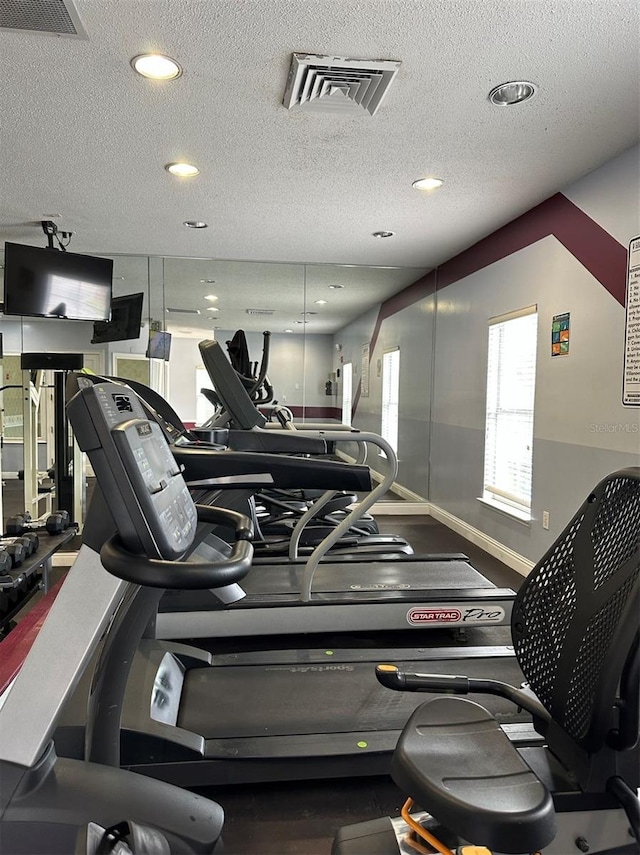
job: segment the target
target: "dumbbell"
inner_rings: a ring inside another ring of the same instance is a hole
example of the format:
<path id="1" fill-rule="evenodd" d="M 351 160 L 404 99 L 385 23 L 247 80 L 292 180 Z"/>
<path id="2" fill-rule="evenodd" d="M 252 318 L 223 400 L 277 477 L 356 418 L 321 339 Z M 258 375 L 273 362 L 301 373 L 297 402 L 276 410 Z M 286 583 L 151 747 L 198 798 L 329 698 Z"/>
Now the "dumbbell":
<path id="1" fill-rule="evenodd" d="M 24 554 L 26 558 L 37 551 L 39 547 L 39 537 L 33 532 L 28 532 L 18 537 L 11 536 L 7 537 L 0 537 L 0 548 L 6 548 L 6 546 L 15 543 L 21 543 L 24 548 Z"/>
<path id="2" fill-rule="evenodd" d="M 18 540 L 14 540 L 13 542 L 3 542 L 1 548 L 10 556 L 11 566 L 13 568 L 20 566 L 25 558 L 27 557 L 25 544 L 24 544 Z"/>
<path id="3" fill-rule="evenodd" d="M 44 524 L 44 526 L 32 523 L 30 514 L 20 514 L 9 518 L 6 528 L 8 535 L 21 535 L 31 530 L 35 531 L 44 529 L 51 535 L 59 534 L 68 528 L 70 521 L 69 512 L 65 510 L 60 510 L 48 516 Z"/>
<path id="4" fill-rule="evenodd" d="M 1 577 L 7 574 L 8 570 L 10 570 L 12 566 L 12 562 L 11 557 L 4 547 L 0 547 L 0 577 Z"/>

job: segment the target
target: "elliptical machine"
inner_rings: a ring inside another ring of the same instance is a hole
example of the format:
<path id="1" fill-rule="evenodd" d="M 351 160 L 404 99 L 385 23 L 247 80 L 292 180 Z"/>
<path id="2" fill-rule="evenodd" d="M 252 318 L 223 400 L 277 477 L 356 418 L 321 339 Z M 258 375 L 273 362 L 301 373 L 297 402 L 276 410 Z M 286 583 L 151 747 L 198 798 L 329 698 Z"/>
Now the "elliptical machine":
<path id="1" fill-rule="evenodd" d="M 69 405 L 69 416 L 81 448 L 88 453 L 100 487 L 97 514 L 109 510 L 119 532 L 100 550 L 91 547 L 90 518 L 82 548 L 13 686 L 8 691 L 0 712 L 0 852 L 15 855 L 99 855 L 103 853 L 213 853 L 219 851 L 224 812 L 218 804 L 165 783 L 119 769 L 120 715 L 129 666 L 140 637 L 128 630 L 134 615 L 153 615 L 161 590 L 125 583 L 123 579 L 166 587 L 226 589 L 228 598 L 243 596 L 238 584 L 251 567 L 251 521 L 237 513 L 195 505 L 158 425 L 148 420 L 136 395 L 115 384 L 88 384 Z M 89 705 L 85 761 L 58 758 L 51 738 L 62 707 L 77 685 L 88 662 L 100 646 Z M 193 549 L 198 528 L 217 522 L 233 526 L 236 540 L 228 558 L 211 561 Z M 172 674 L 162 676 L 155 692 L 157 704 L 165 710 L 170 707 Z"/>

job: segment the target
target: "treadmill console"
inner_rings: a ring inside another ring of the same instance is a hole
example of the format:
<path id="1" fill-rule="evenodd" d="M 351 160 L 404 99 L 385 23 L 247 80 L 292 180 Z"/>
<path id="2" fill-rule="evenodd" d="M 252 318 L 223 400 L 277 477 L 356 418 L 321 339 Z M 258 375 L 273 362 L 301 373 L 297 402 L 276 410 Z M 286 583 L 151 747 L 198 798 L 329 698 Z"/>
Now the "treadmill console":
<path id="1" fill-rule="evenodd" d="M 148 419 L 136 393 L 122 384 L 84 382 L 78 377 L 80 390 L 67 406 L 68 416 L 81 450 L 87 453 L 123 543 L 130 552 L 143 552 L 150 557 L 173 560 L 183 555 L 193 542 L 197 523 L 197 511 L 177 463 L 159 425 Z"/>

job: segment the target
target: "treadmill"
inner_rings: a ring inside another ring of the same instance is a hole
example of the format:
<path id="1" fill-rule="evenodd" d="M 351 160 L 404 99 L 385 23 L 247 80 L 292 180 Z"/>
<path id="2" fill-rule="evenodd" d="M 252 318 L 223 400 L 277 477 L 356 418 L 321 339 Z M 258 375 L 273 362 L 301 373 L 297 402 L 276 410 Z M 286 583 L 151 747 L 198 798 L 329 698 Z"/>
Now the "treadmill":
<path id="1" fill-rule="evenodd" d="M 157 424 L 148 420 L 136 394 L 112 383 L 94 385 L 89 382 L 68 405 L 68 414 L 80 448 L 89 455 L 103 503 L 91 502 L 82 538 L 87 548 L 99 552 L 105 569 L 131 584 L 125 596 L 133 599 L 128 611 L 114 626 L 104 644 L 93 678 L 107 693 L 88 722 L 86 742 L 120 747 L 123 766 L 183 786 L 387 773 L 398 735 L 420 696 L 388 692 L 376 681 L 374 664 L 391 660 L 408 664 L 427 663 L 430 673 L 462 673 L 496 678 L 518 684 L 522 678 L 510 648 L 387 650 L 334 650 L 264 651 L 215 657 L 195 647 L 142 638 L 165 587 L 200 590 L 211 586 L 206 568 L 218 565 L 205 538 L 198 543 L 193 521 L 197 513 L 201 526 L 214 523 L 221 516 L 235 518 L 235 540 L 228 564 L 240 548 L 245 562 L 250 526 L 246 517 L 228 510 L 194 505 L 182 474 Z M 83 742 L 86 698 L 81 691 L 66 710 L 56 738 L 59 753 L 73 752 Z M 496 714 L 512 739 L 522 745 L 537 739 L 527 716 L 500 698 L 485 696 L 482 701 Z M 236 573 L 231 569 L 225 595 L 229 602 L 243 596 Z M 118 534 L 100 542 L 109 523 L 105 510 L 110 513 Z M 133 661 L 123 700 L 122 663 Z M 254 568 L 241 581 L 242 586 L 265 568 Z"/>
<path id="2" fill-rule="evenodd" d="M 515 591 L 497 587 L 474 569 L 465 555 L 458 553 L 372 559 L 354 552 L 342 557 L 325 554 L 362 510 L 372 506 L 395 479 L 397 462 L 393 449 L 378 435 L 351 430 L 347 432 L 247 431 L 221 431 L 217 440 L 238 447 L 320 454 L 337 441 L 368 441 L 379 445 L 389 457 L 389 471 L 384 480 L 373 489 L 352 516 L 344 519 L 307 559 L 259 564 L 244 582 L 245 597 L 231 604 L 220 598 L 220 592 L 169 590 L 161 600 L 155 624 L 155 637 L 167 639 L 207 639 L 214 636 L 231 638 L 309 633 L 342 633 L 410 630 L 451 628 L 459 635 L 477 627 L 508 627 Z M 172 451 L 191 489 L 199 490 L 199 502 L 216 503 L 247 513 L 250 494 L 268 484 L 284 488 L 299 487 L 327 490 L 325 497 L 332 496 L 332 489 L 371 490 L 369 467 L 321 459 L 310 459 L 277 454 L 227 451 L 220 446 L 181 444 L 163 411 L 170 406 L 157 394 L 152 407 L 144 400 L 148 389 L 139 386 L 145 413 L 158 421 L 168 441 L 174 440 Z M 201 343 L 206 366 L 215 374 L 212 359 L 228 368 L 227 386 L 237 393 L 238 406 L 230 404 L 234 411 L 248 404 L 246 415 L 257 412 L 216 341 Z M 226 557 L 225 531 L 206 535 L 211 556 Z M 70 374 L 68 396 L 80 381 L 94 383 L 99 378 Z M 219 382 L 225 401 L 237 399 Z M 103 507 L 100 523 L 108 519 L 108 510 Z"/>
<path id="3" fill-rule="evenodd" d="M 388 558 L 368 556 L 363 561 L 348 559 L 348 565 L 326 553 L 357 518 L 386 493 L 397 474 L 397 459 L 391 446 L 380 436 L 351 429 L 334 432 L 330 425 L 319 431 L 263 431 L 260 426 L 265 420 L 255 408 L 217 341 L 203 341 L 199 345 L 204 364 L 234 424 L 251 427 L 246 433 L 263 437 L 281 434 L 297 437 L 301 435 L 324 439 L 331 448 L 335 443 L 348 441 L 369 442 L 379 446 L 386 453 L 390 467 L 386 477 L 346 519 L 305 559 L 296 558 L 296 540 L 312 512 L 302 517 L 293 534 L 288 562 L 265 562 L 245 580 L 245 597 L 216 614 L 220 607 L 214 593 L 169 591 L 162 599 L 156 623 L 156 637 L 173 639 L 275 635 L 305 633 L 439 629 L 446 627 L 461 630 L 473 627 L 509 626 L 514 590 L 498 587 L 477 571 L 463 554 L 442 554 Z M 175 457 L 184 465 L 190 482 L 203 483 L 216 466 L 205 450 L 174 448 Z M 299 460 L 299 487 L 304 487 L 305 473 L 312 471 L 313 461 Z M 320 502 L 328 501 L 333 493 L 328 491 Z"/>

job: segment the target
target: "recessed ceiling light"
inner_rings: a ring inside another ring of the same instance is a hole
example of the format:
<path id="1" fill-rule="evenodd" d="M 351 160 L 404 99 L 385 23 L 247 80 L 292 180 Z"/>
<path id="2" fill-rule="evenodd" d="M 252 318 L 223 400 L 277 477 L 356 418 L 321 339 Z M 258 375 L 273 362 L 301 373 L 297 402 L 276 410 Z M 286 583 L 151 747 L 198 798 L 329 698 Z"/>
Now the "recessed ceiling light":
<path id="1" fill-rule="evenodd" d="M 442 186 L 444 182 L 442 179 L 431 177 L 427 177 L 415 181 L 412 183 L 412 187 L 419 190 L 433 190 L 438 188 Z"/>
<path id="2" fill-rule="evenodd" d="M 199 169 L 194 165 L 184 162 L 173 162 L 165 165 L 165 169 L 173 175 L 180 177 L 193 177 L 199 174 Z"/>
<path id="3" fill-rule="evenodd" d="M 536 88 L 534 84 L 526 81 L 515 81 L 502 84 L 492 89 L 488 96 L 491 103 L 498 106 L 508 106 L 519 103 L 529 99 L 535 94 Z"/>
<path id="4" fill-rule="evenodd" d="M 202 221 L 189 220 L 191 221 L 184 221 L 183 224 L 185 227 L 193 229 L 204 229 L 208 227 L 208 224 Z"/>
<path id="5" fill-rule="evenodd" d="M 208 306 L 207 311 L 219 311 L 219 307 L 215 306 L 213 307 L 209 307 Z"/>
<path id="6" fill-rule="evenodd" d="M 395 233 L 391 231 L 380 230 L 373 233 L 372 234 L 373 237 L 378 238 L 387 238 L 391 237 L 395 235 Z"/>
<path id="7" fill-rule="evenodd" d="M 319 305 L 323 305 L 327 304 L 328 301 L 321 299 L 314 301 L 314 304 Z"/>
<path id="8" fill-rule="evenodd" d="M 167 56 L 159 54 L 144 54 L 134 57 L 131 61 L 131 65 L 137 73 L 146 78 L 158 80 L 169 80 L 178 78 L 182 73 L 182 69 L 176 61 Z"/>
<path id="9" fill-rule="evenodd" d="M 332 284 L 334 285 L 329 285 L 328 288 L 332 290 L 336 290 L 343 289 L 344 287 L 344 285 L 340 284 Z"/>
<path id="10" fill-rule="evenodd" d="M 284 332 L 287 333 L 293 333 L 293 330 L 291 329 L 285 329 Z"/>
<path id="11" fill-rule="evenodd" d="M 218 299 L 217 295 L 210 294 L 205 296 L 205 299 L 210 301 L 214 301 Z"/>
<path id="12" fill-rule="evenodd" d="M 201 279 L 200 282 L 202 284 L 214 284 L 216 280 L 212 279 Z"/>

